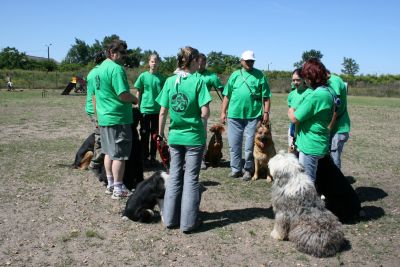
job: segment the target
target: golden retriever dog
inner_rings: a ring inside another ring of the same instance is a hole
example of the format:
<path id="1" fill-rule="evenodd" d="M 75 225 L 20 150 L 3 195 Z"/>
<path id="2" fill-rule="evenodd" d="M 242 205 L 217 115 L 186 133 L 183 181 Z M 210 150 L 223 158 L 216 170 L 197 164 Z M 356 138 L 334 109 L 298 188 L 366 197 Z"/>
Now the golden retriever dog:
<path id="1" fill-rule="evenodd" d="M 222 149 L 223 147 L 222 134 L 225 130 L 225 128 L 220 124 L 214 124 L 210 129 L 209 131 L 213 133 L 213 134 L 208 145 L 208 148 L 205 157 L 205 162 L 209 163 L 212 167 L 217 167 L 219 164 L 222 158 Z"/>
<path id="2" fill-rule="evenodd" d="M 253 152 L 255 167 L 255 171 L 252 180 L 254 181 L 261 178 L 266 178 L 268 182 L 272 182 L 272 178 L 269 173 L 268 166 L 269 161 L 276 153 L 273 140 L 272 139 L 271 128 L 270 124 L 264 124 L 260 121 L 257 125 L 257 128 L 254 140 L 254 148 Z"/>

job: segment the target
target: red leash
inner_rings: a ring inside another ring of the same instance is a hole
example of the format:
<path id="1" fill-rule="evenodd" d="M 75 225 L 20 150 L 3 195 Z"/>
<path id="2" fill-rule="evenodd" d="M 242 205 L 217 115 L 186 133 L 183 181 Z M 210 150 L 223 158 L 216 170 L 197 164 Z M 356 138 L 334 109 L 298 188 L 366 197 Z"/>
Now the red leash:
<path id="1" fill-rule="evenodd" d="M 167 140 L 162 137 L 162 136 L 154 133 L 152 137 L 155 142 L 156 140 L 157 148 L 158 152 L 159 150 L 160 157 L 165 168 L 169 171 L 170 155 L 169 151 L 169 147 L 167 143 Z"/>

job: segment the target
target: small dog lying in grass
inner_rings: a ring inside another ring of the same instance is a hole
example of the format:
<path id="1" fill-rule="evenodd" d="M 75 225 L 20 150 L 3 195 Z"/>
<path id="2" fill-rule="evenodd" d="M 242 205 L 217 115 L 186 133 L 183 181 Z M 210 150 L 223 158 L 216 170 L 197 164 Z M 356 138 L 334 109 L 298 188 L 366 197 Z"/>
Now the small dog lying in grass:
<path id="1" fill-rule="evenodd" d="M 266 124 L 266 125 L 261 122 L 257 123 L 257 128 L 254 140 L 254 148 L 253 153 L 255 166 L 255 170 L 254 174 L 252 178 L 253 181 L 262 178 L 267 178 L 268 183 L 272 181 L 270 174 L 269 176 L 268 163 L 269 161 L 276 153 L 273 140 L 272 139 L 271 128 L 270 124 Z"/>
<path id="2" fill-rule="evenodd" d="M 161 211 L 165 192 L 165 186 L 169 177 L 167 173 L 163 172 L 156 172 L 150 177 L 141 182 L 137 185 L 136 189 L 127 201 L 125 211 L 122 215 L 134 221 L 146 222 L 146 223 L 151 221 L 154 215 L 154 209 L 157 203 Z"/>
<path id="3" fill-rule="evenodd" d="M 208 145 L 208 148 L 205 157 L 205 162 L 209 163 L 212 167 L 217 167 L 219 164 L 222 158 L 222 149 L 223 147 L 222 134 L 225 130 L 225 128 L 220 124 L 214 124 L 210 129 L 209 131 L 213 133 L 213 134 Z"/>
<path id="4" fill-rule="evenodd" d="M 75 168 L 83 170 L 87 169 L 93 156 L 94 147 L 95 141 L 95 135 L 96 134 L 92 133 L 86 139 L 78 150 L 75 157 L 74 163 L 72 164 L 73 168 Z"/>
<path id="5" fill-rule="evenodd" d="M 346 241 L 342 230 L 342 226 L 337 217 L 325 208 L 325 204 L 318 194 L 309 176 L 305 174 L 303 169 L 295 155 L 281 151 L 269 161 L 269 168 L 274 181 L 271 192 L 273 209 L 275 213 L 275 222 L 271 237 L 278 240 L 288 240 L 293 242 L 299 251 L 318 257 L 325 257 L 334 256 L 342 247 Z"/>

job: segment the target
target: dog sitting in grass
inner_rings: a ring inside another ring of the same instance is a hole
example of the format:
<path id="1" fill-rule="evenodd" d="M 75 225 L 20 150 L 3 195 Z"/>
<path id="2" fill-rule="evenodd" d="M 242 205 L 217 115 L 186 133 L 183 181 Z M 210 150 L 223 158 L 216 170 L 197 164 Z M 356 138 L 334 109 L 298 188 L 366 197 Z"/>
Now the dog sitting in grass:
<path id="1" fill-rule="evenodd" d="M 124 216 L 134 221 L 138 221 L 147 223 L 151 221 L 154 216 L 154 209 L 157 203 L 161 211 L 165 192 L 165 186 L 169 177 L 167 173 L 163 172 L 155 172 L 150 178 L 146 179 L 138 184 L 135 190 L 132 195 L 128 198 L 123 216 Z"/>
<path id="2" fill-rule="evenodd" d="M 254 158 L 255 170 L 252 180 L 254 181 L 261 178 L 266 178 L 269 183 L 273 180 L 269 174 L 268 165 L 269 160 L 276 154 L 276 152 L 272 138 L 271 129 L 270 124 L 263 124 L 262 122 L 258 122 L 256 132 L 254 140 L 254 147 L 253 154 Z"/>
<path id="3" fill-rule="evenodd" d="M 213 134 L 208 145 L 207 151 L 205 157 L 205 162 L 210 164 L 213 167 L 217 167 L 219 164 L 222 158 L 222 149 L 223 147 L 222 134 L 225 130 L 222 124 L 214 124 L 210 129 L 209 131 L 213 133 Z"/>
<path id="4" fill-rule="evenodd" d="M 342 230 L 342 226 L 337 217 L 325 208 L 325 204 L 318 194 L 310 177 L 306 174 L 295 155 L 281 151 L 269 161 L 269 168 L 274 181 L 271 192 L 273 209 L 275 213 L 275 222 L 271 237 L 277 240 L 288 240 L 294 243 L 297 250 L 318 257 L 325 257 L 334 256 L 342 247 L 345 243 L 344 234 Z"/>
<path id="5" fill-rule="evenodd" d="M 84 170 L 87 169 L 93 156 L 94 150 L 95 139 L 95 135 L 96 134 L 92 133 L 86 139 L 78 150 L 76 154 L 74 162 L 72 165 L 73 168 Z"/>

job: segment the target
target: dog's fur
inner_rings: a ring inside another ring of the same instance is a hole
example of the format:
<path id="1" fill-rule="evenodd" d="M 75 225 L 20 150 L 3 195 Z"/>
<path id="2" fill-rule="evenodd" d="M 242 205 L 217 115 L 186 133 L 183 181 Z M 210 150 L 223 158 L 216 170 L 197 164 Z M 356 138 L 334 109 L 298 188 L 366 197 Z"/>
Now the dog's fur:
<path id="1" fill-rule="evenodd" d="M 276 154 L 276 152 L 272 138 L 271 128 L 270 124 L 265 124 L 258 122 L 254 140 L 254 145 L 253 154 L 254 158 L 255 170 L 254 174 L 252 178 L 253 181 L 262 178 L 267 178 L 267 181 L 270 182 L 273 180 L 269 173 L 268 167 L 268 163 L 271 158 Z"/>
<path id="2" fill-rule="evenodd" d="M 95 140 L 95 135 L 96 134 L 92 133 L 86 139 L 78 150 L 76 154 L 74 162 L 72 165 L 75 168 L 83 170 L 88 168 L 88 167 L 93 156 Z"/>
<path id="3" fill-rule="evenodd" d="M 207 151 L 205 157 L 205 162 L 209 163 L 212 167 L 217 167 L 220 163 L 221 160 L 223 156 L 222 153 L 223 143 L 222 138 L 222 134 L 225 130 L 225 128 L 220 124 L 215 124 L 208 130 L 213 133 L 213 134 L 209 142 Z"/>
<path id="4" fill-rule="evenodd" d="M 342 231 L 342 226 L 335 215 L 326 209 L 324 203 L 318 195 L 312 182 L 309 176 L 305 174 L 303 169 L 295 155 L 281 151 L 269 161 L 270 172 L 274 180 L 272 187 L 272 204 L 275 214 L 275 223 L 273 231 L 271 233 L 271 237 L 278 240 L 288 240 L 294 242 L 297 249 L 302 252 L 318 257 L 327 257 L 335 255 L 345 243 L 344 235 Z"/>
<path id="5" fill-rule="evenodd" d="M 328 155 L 318 161 L 318 165 L 315 186 L 319 195 L 324 195 L 325 199 L 324 200 L 326 208 L 336 215 L 341 222 L 350 222 L 357 218 L 361 210 L 361 204 L 357 194 L 341 171 L 334 163 L 330 155 Z"/>
<path id="6" fill-rule="evenodd" d="M 149 178 L 143 181 L 138 184 L 136 189 L 127 201 L 125 210 L 123 215 L 134 221 L 146 222 L 150 222 L 154 215 L 154 209 L 157 203 L 162 210 L 162 204 L 165 192 L 165 186 L 167 182 L 169 177 L 167 173 L 163 172 L 156 172 Z"/>

